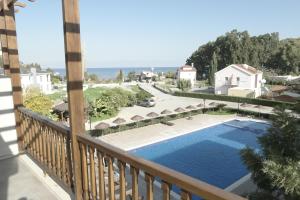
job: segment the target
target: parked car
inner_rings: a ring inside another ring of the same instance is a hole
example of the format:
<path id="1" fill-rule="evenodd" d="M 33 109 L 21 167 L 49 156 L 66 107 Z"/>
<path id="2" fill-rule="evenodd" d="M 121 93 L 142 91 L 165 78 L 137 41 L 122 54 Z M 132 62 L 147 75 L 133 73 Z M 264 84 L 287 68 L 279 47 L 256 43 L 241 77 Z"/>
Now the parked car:
<path id="1" fill-rule="evenodd" d="M 152 107 L 156 105 L 154 104 L 156 104 L 154 99 L 150 98 L 148 99 L 146 99 L 138 103 L 139 106 L 148 107 Z"/>

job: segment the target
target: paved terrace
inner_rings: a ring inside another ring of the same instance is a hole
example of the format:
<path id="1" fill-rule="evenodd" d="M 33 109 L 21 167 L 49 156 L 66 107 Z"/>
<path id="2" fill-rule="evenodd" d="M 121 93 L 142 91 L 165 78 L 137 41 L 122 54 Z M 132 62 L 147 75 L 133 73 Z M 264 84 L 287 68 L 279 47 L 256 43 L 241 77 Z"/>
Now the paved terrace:
<path id="1" fill-rule="evenodd" d="M 134 122 L 130 118 L 135 115 L 139 115 L 145 117 L 143 118 L 148 118 L 146 115 L 151 112 L 155 112 L 159 114 L 165 109 L 172 111 L 179 107 L 185 108 L 190 105 L 196 106 L 201 103 L 203 104 L 203 100 L 198 98 L 183 97 L 173 96 L 162 92 L 156 89 L 150 84 L 139 84 L 142 88 L 152 94 L 156 100 L 156 106 L 148 108 L 139 106 L 137 106 L 122 108 L 118 115 L 114 118 L 108 119 L 102 121 L 112 125 L 116 125 L 111 122 L 118 117 L 124 118 L 128 122 Z M 259 108 L 255 108 L 255 105 L 250 105 L 250 104 L 246 107 L 240 107 L 241 110 L 246 110 L 259 112 L 264 113 L 271 113 L 273 108 L 271 107 L 262 106 Z M 222 103 L 226 104 L 229 107 L 234 108 L 238 108 L 238 103 L 213 100 L 205 100 L 205 106 L 208 107 L 211 102 Z M 92 123 L 92 128 L 99 123 L 99 122 Z M 87 131 L 89 129 L 89 125 L 87 123 L 86 127 Z"/>
<path id="2" fill-rule="evenodd" d="M 71 199 L 55 182 L 44 176 L 42 172 L 32 161 L 32 160 L 25 155 L 21 155 L 14 157 L 0 160 L 0 170 L 1 174 L 0 179 L 0 199 L 3 200 L 46 200 Z"/>
<path id="3" fill-rule="evenodd" d="M 175 124 L 173 126 L 169 126 L 162 124 L 156 124 L 124 131 L 119 132 L 99 137 L 97 138 L 110 144 L 127 151 L 133 149 L 143 146 L 161 141 L 178 136 L 198 130 L 207 127 L 227 121 L 231 120 L 236 119 L 244 120 L 249 118 L 243 117 L 239 117 L 235 115 L 216 115 L 200 114 L 192 117 L 192 119 L 190 120 L 183 118 L 171 121 Z"/>

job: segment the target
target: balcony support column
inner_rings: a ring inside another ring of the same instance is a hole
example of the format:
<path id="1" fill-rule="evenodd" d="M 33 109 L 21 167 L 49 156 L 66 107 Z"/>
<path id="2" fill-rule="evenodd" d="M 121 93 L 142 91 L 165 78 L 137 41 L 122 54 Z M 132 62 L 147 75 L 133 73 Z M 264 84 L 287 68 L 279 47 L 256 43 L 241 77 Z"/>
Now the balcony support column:
<path id="1" fill-rule="evenodd" d="M 19 151 L 23 151 L 22 144 L 23 136 L 22 136 L 20 124 L 20 117 L 18 113 L 18 107 L 23 106 L 22 91 L 20 73 L 20 65 L 18 51 L 16 30 L 15 15 L 14 5 L 13 4 L 7 5 L 7 1 L 3 0 L 3 10 L 5 25 L 6 36 L 7 42 L 7 52 L 8 60 L 6 60 L 6 65 L 7 63 L 9 68 L 12 87 L 12 91 L 14 107 L 14 111 L 16 123 L 16 130 L 18 139 L 18 143 Z"/>
<path id="2" fill-rule="evenodd" d="M 3 8 L 0 12 L 0 38 L 1 42 L 2 58 L 3 66 L 4 70 L 4 74 L 8 76 L 10 75 L 9 61 L 8 52 L 7 42 L 6 27 L 4 12 Z"/>
<path id="3" fill-rule="evenodd" d="M 65 59 L 67 80 L 68 102 L 70 117 L 70 125 L 72 146 L 73 164 L 74 168 L 75 188 L 75 196 L 77 200 L 82 199 L 82 182 L 80 154 L 79 145 L 77 139 L 77 135 L 85 133 L 84 114 L 83 82 L 81 51 L 80 28 L 79 5 L 78 0 L 62 0 L 63 16 L 64 37 L 65 51 Z"/>

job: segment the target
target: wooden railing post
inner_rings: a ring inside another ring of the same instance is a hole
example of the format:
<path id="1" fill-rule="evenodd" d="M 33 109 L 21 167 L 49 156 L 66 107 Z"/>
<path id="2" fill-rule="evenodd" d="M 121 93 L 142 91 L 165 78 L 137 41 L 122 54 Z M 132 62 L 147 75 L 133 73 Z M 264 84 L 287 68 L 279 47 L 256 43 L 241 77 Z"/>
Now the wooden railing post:
<path id="1" fill-rule="evenodd" d="M 5 76 L 6 75 L 10 75 L 9 63 L 8 50 L 7 43 L 6 26 L 4 12 L 3 8 L 0 12 L 0 37 L 1 41 L 2 59 L 4 71 Z"/>
<path id="2" fill-rule="evenodd" d="M 70 125 L 72 146 L 73 164 L 74 175 L 75 183 L 75 195 L 76 199 L 82 199 L 82 184 L 81 165 L 79 147 L 77 139 L 77 135 L 85 133 L 84 120 L 84 107 L 82 69 L 81 49 L 80 32 L 79 4 L 78 0 L 62 0 L 63 16 L 64 37 L 65 49 L 65 54 L 66 70 L 67 80 L 68 102 L 70 117 Z"/>
<path id="3" fill-rule="evenodd" d="M 12 87 L 12 91 L 14 107 L 14 111 L 16 123 L 16 130 L 18 138 L 18 142 L 19 150 L 21 151 L 23 150 L 22 145 L 22 136 L 20 124 L 20 117 L 18 111 L 18 107 L 22 106 L 23 102 L 22 97 L 22 91 L 20 75 L 20 71 L 18 51 L 17 43 L 16 32 L 15 13 L 13 4 L 12 4 L 8 6 L 5 0 L 2 1 L 3 5 L 3 12 L 5 21 L 7 41 L 7 48 L 9 64 L 10 74 Z"/>

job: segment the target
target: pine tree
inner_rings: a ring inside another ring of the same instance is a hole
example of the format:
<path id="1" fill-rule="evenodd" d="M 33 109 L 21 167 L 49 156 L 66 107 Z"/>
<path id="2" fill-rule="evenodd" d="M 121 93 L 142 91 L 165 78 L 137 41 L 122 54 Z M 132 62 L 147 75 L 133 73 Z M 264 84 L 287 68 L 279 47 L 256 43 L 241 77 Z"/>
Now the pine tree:
<path id="1" fill-rule="evenodd" d="M 248 148 L 242 150 L 241 153 L 242 159 L 247 167 L 252 173 L 252 179 L 257 185 L 259 189 L 258 191 L 250 195 L 250 199 L 260 199 L 264 200 L 268 199 L 281 200 L 293 200 L 300 199 L 300 133 L 297 119 L 290 113 L 286 112 L 284 108 L 277 108 L 274 112 L 276 116 L 272 120 L 272 125 L 267 134 L 259 138 L 258 139 L 261 146 L 261 152 L 259 153 L 255 152 L 255 150 Z"/>
<path id="2" fill-rule="evenodd" d="M 210 66 L 209 75 L 209 84 L 213 86 L 214 86 L 215 82 L 215 74 L 217 71 L 217 67 L 218 63 L 216 54 L 214 51 L 212 58 Z"/>

